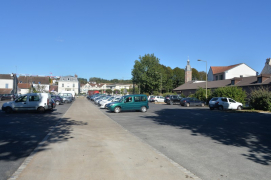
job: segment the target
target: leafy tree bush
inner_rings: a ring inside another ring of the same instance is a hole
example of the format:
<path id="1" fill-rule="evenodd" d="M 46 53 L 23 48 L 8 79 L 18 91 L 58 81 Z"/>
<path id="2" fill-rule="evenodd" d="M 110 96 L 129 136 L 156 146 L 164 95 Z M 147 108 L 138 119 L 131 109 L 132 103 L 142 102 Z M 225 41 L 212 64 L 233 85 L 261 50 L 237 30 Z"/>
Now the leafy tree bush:
<path id="1" fill-rule="evenodd" d="M 251 107 L 257 110 L 260 110 L 271 111 L 271 92 L 266 88 L 260 87 L 262 88 L 254 89 L 251 93 L 249 99 L 249 103 Z"/>
<path id="2" fill-rule="evenodd" d="M 106 89 L 106 93 L 108 94 L 112 94 L 112 90 L 110 89 Z"/>
<path id="3" fill-rule="evenodd" d="M 209 89 L 207 89 L 207 100 L 206 97 L 206 89 L 201 87 L 200 88 L 196 90 L 195 94 L 191 95 L 191 97 L 194 97 L 200 100 L 205 102 L 209 102 L 210 98 L 208 97 L 211 97 L 212 91 Z"/>
<path id="4" fill-rule="evenodd" d="M 231 98 L 235 100 L 244 104 L 245 103 L 246 93 L 242 88 L 234 86 L 228 86 L 226 87 L 221 87 L 214 90 L 211 96 L 214 97 L 226 97 Z"/>

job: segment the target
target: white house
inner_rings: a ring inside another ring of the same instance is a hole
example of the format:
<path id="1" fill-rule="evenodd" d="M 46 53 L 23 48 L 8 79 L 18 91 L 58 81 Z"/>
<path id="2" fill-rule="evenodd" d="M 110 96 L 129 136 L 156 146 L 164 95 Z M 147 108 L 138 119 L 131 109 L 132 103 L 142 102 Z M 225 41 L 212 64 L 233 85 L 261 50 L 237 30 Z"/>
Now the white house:
<path id="1" fill-rule="evenodd" d="M 106 87 L 106 89 L 111 89 L 114 93 L 114 89 L 115 90 L 127 89 L 127 92 L 130 88 L 130 84 L 108 84 Z"/>
<path id="2" fill-rule="evenodd" d="M 100 83 L 90 82 L 92 83 L 89 83 L 81 85 L 80 90 L 81 93 L 85 93 L 87 94 L 89 90 L 96 90 L 100 91 L 100 90 L 104 91 L 108 88 L 106 88 L 106 84 Z"/>
<path id="3" fill-rule="evenodd" d="M 271 58 L 267 58 L 266 61 L 265 65 L 261 73 L 262 74 L 271 74 Z"/>
<path id="4" fill-rule="evenodd" d="M 10 74 L 0 74 L 0 94 L 17 94 L 17 86 L 18 80 L 16 74 L 12 74 L 14 73 Z"/>
<path id="5" fill-rule="evenodd" d="M 63 91 L 74 91 L 77 95 L 80 91 L 80 87 L 79 82 L 76 74 L 73 78 L 73 76 L 66 76 L 60 77 L 60 79 L 58 81 L 58 93 L 62 92 Z"/>
<path id="6" fill-rule="evenodd" d="M 247 65 L 243 63 L 241 63 L 239 64 L 227 66 L 211 66 L 208 73 L 208 81 L 213 81 L 220 80 L 231 79 L 235 77 L 243 77 L 256 76 L 257 74 L 257 72 L 253 69 L 251 68 Z"/>
<path id="7" fill-rule="evenodd" d="M 33 86 L 36 90 L 43 92 L 49 92 L 50 82 L 50 78 L 45 76 L 19 76 L 18 80 L 20 93 L 22 94 L 30 92 L 29 91 L 29 87 Z"/>

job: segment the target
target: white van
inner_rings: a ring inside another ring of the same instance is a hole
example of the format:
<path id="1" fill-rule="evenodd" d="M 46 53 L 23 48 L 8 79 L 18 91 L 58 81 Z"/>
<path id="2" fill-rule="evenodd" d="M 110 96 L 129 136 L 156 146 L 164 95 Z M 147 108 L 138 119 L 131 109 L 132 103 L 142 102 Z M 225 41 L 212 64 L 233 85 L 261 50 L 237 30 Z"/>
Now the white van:
<path id="1" fill-rule="evenodd" d="M 4 103 L 2 106 L 2 111 L 5 111 L 6 113 L 10 113 L 13 111 L 32 110 L 36 110 L 40 112 L 44 112 L 46 110 L 52 110 L 53 108 L 51 104 L 51 95 L 48 93 L 29 93 L 24 95 L 23 95 L 16 99 L 16 100 Z"/>

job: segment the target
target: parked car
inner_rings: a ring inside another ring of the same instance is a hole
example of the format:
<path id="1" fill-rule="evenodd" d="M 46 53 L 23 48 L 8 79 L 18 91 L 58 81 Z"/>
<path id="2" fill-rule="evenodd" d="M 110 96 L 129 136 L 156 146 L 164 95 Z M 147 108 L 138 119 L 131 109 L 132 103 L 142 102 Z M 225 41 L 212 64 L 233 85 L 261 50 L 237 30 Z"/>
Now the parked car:
<path id="1" fill-rule="evenodd" d="M 148 101 L 152 101 L 150 100 L 155 96 L 151 95 L 149 96 L 148 97 Z"/>
<path id="2" fill-rule="evenodd" d="M 136 94 L 134 95 L 128 95 L 124 96 L 117 102 L 115 102 L 111 103 L 107 106 L 108 110 L 112 111 L 116 113 L 118 113 L 122 111 L 126 111 L 135 110 L 133 111 L 139 110 L 142 112 L 146 112 L 149 108 L 147 96 L 143 94 Z"/>
<path id="3" fill-rule="evenodd" d="M 164 102 L 169 105 L 170 104 L 171 105 L 176 104 L 180 104 L 180 99 L 181 101 L 182 97 L 178 95 L 168 95 L 164 98 Z"/>
<path id="4" fill-rule="evenodd" d="M 64 103 L 63 98 L 60 97 L 62 96 L 55 95 L 51 95 L 51 98 L 54 99 L 54 100 L 56 104 L 56 105 L 63 104 Z"/>
<path id="5" fill-rule="evenodd" d="M 191 106 L 202 106 L 202 108 L 205 104 L 204 102 L 196 98 L 183 98 L 180 102 L 181 105 L 184 106 L 188 107 Z"/>
<path id="6" fill-rule="evenodd" d="M 243 108 L 243 104 L 234 100 L 230 98 L 224 97 L 216 97 L 212 98 L 209 102 L 209 107 L 212 111 L 215 108 L 222 110 L 225 109 L 234 109 L 241 110 Z"/>
<path id="7" fill-rule="evenodd" d="M 101 101 L 100 104 L 100 108 L 106 108 L 106 105 L 110 103 L 119 101 L 121 97 L 122 96 L 118 96 L 114 97 L 110 97 L 109 99 Z"/>
<path id="8" fill-rule="evenodd" d="M 10 94 L 1 94 L 0 97 L 0 101 L 7 100 L 12 100 L 10 101 L 14 100 L 14 95 Z"/>
<path id="9" fill-rule="evenodd" d="M 29 93 L 27 94 L 22 96 L 13 101 L 7 102 L 2 105 L 2 111 L 4 111 L 7 113 L 11 113 L 12 111 L 31 110 L 36 110 L 40 112 L 43 112 L 51 109 L 51 103 L 50 105 L 51 99 L 51 95 L 48 93 Z"/>
<path id="10" fill-rule="evenodd" d="M 154 96 L 154 102 L 164 102 L 164 98 L 165 99 L 163 96 Z"/>
<path id="11" fill-rule="evenodd" d="M 62 97 L 61 95 L 61 99 L 62 98 L 64 103 L 72 103 L 73 101 L 73 97 L 68 96 L 64 96 Z"/>

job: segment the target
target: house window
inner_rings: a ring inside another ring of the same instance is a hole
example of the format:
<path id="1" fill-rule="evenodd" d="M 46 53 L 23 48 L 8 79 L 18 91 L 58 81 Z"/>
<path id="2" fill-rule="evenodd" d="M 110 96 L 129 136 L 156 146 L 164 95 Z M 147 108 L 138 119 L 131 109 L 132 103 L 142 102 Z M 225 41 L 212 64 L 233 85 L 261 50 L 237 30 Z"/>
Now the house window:
<path id="1" fill-rule="evenodd" d="M 231 80 L 231 85 L 235 85 L 235 80 Z"/>
<path id="2" fill-rule="evenodd" d="M 223 80 L 223 75 L 220 75 L 220 80 Z"/>
<path id="3" fill-rule="evenodd" d="M 75 87 L 75 84 L 73 84 L 73 87 Z"/>
<path id="4" fill-rule="evenodd" d="M 216 76 L 216 80 L 218 80 L 218 76 Z"/>
<path id="5" fill-rule="evenodd" d="M 62 83 L 62 87 L 64 87 L 64 83 Z"/>
<path id="6" fill-rule="evenodd" d="M 5 88 L 8 88 L 8 84 L 5 84 Z"/>
<path id="7" fill-rule="evenodd" d="M 257 81 L 258 83 L 262 83 L 262 77 L 258 77 Z"/>

